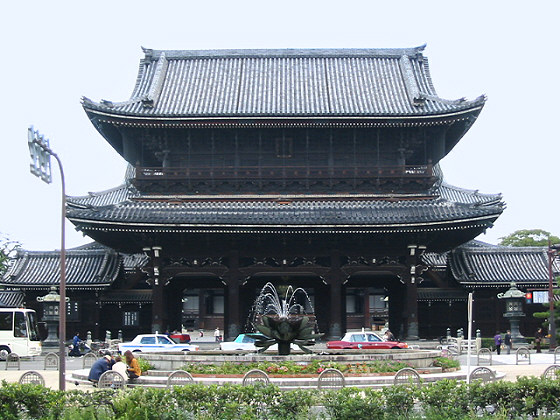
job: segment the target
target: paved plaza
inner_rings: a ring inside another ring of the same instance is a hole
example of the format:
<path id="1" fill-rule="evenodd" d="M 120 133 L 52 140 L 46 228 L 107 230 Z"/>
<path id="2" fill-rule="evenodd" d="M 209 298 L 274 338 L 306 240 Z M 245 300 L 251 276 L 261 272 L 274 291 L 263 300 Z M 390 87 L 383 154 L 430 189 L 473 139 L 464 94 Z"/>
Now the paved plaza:
<path id="1" fill-rule="evenodd" d="M 554 354 L 546 352 L 538 354 L 532 351 L 530 357 L 531 364 L 527 363 L 525 358 L 522 363 L 516 365 L 516 356 L 513 351 L 511 355 L 503 354 L 499 355 L 492 353 L 492 369 L 505 375 L 503 379 L 509 381 L 515 381 L 518 377 L 525 376 L 540 376 L 548 366 L 553 364 L 554 360 Z M 22 360 L 20 370 L 4 370 L 4 363 L 0 361 L 0 380 L 5 380 L 9 382 L 17 382 L 22 374 L 28 370 L 34 370 L 40 373 L 45 378 L 46 386 L 54 389 L 58 389 L 58 371 L 54 370 L 44 370 L 44 356 L 39 356 L 31 359 L 26 359 Z M 67 377 L 70 377 L 72 372 L 83 369 L 83 357 L 74 358 L 68 357 L 66 363 Z M 210 349 L 214 348 L 216 344 L 211 336 L 206 336 L 201 339 L 193 338 L 193 342 L 199 344 L 203 344 L 205 348 Z M 71 381 L 66 383 L 66 389 L 93 389 L 89 385 L 82 383 L 78 385 Z M 461 371 L 466 374 L 467 370 L 467 356 L 463 355 L 458 357 L 462 367 Z M 476 355 L 471 357 L 471 369 L 476 368 Z"/>

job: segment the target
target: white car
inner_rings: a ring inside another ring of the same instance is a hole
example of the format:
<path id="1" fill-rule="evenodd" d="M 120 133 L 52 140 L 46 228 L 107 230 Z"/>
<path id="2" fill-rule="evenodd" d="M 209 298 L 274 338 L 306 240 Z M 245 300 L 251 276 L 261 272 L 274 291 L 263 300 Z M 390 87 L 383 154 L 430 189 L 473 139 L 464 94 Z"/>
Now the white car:
<path id="1" fill-rule="evenodd" d="M 257 351 L 260 349 L 254 345 L 255 339 L 244 334 L 240 334 L 234 341 L 230 342 L 220 342 L 220 350 L 225 351 L 237 351 L 242 350 L 253 351 Z M 300 348 L 296 345 L 292 343 L 290 346 L 292 351 L 300 351 Z M 268 350 L 273 351 L 277 351 L 279 345 L 275 344 L 268 348 Z"/>
<path id="2" fill-rule="evenodd" d="M 199 351 L 199 346 L 184 343 L 178 344 L 165 335 L 159 334 L 143 334 L 141 335 L 137 335 L 132 341 L 118 344 L 119 352 L 123 353 L 128 350 L 135 352 L 145 352 L 149 353 L 160 352 L 170 352 L 193 351 Z"/>

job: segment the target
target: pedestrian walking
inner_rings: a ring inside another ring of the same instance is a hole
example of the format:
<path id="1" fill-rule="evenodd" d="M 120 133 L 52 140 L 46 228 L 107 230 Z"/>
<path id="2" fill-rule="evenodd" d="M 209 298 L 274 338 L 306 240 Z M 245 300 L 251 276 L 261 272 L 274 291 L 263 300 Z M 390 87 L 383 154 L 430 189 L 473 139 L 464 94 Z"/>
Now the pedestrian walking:
<path id="1" fill-rule="evenodd" d="M 218 343 L 220 342 L 221 335 L 219 327 L 216 327 L 215 331 L 214 332 L 215 341 Z"/>
<path id="2" fill-rule="evenodd" d="M 536 353 L 541 353 L 541 344 L 544 337 L 544 333 L 542 328 L 538 328 L 537 333 L 536 331 L 535 335 Z"/>
<path id="3" fill-rule="evenodd" d="M 495 346 L 496 346 L 497 355 L 500 355 L 501 353 L 502 339 L 501 335 L 499 331 L 497 331 L 495 336 L 494 337 Z"/>
<path id="4" fill-rule="evenodd" d="M 504 343 L 507 351 L 507 355 L 511 353 L 512 345 L 512 339 L 510 330 L 507 330 L 505 335 L 504 338 Z"/>

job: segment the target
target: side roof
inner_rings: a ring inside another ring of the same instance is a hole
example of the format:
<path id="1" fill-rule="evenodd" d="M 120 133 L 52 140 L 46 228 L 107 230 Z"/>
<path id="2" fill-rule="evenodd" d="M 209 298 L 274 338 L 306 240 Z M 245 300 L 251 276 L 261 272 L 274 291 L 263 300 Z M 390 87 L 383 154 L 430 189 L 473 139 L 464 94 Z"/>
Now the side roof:
<path id="1" fill-rule="evenodd" d="M 547 248 L 539 247 L 506 247 L 502 246 L 473 244 L 468 243 L 453 250 L 449 253 L 448 263 L 452 276 L 462 285 L 474 287 L 490 287 L 498 285 L 509 285 L 512 281 L 524 287 L 541 286 L 548 283 L 548 263 Z M 553 264 L 553 272 L 560 273 L 560 263 L 557 259 Z"/>
<path id="2" fill-rule="evenodd" d="M 66 252 L 66 277 L 68 288 L 103 288 L 111 285 L 117 277 L 122 266 L 122 260 L 118 253 L 107 248 L 79 249 L 71 249 Z M 46 289 L 54 285 L 58 285 L 60 281 L 60 251 L 36 251 L 18 250 L 17 254 L 6 273 L 0 279 L 0 285 L 7 287 Z"/>
<path id="3" fill-rule="evenodd" d="M 0 308 L 19 308 L 23 307 L 24 302 L 25 298 L 24 293 L 20 291 L 10 290 L 0 290 Z"/>
<path id="4" fill-rule="evenodd" d="M 84 97 L 83 105 L 90 118 L 102 115 L 109 116 L 174 119 L 188 118 L 245 117 L 406 117 L 443 116 L 480 110 L 485 102 L 483 95 L 470 102 L 464 99 L 446 100 L 438 96 L 433 85 L 427 60 L 423 54 L 424 46 L 414 48 L 388 49 L 314 49 L 185 51 L 144 49 L 145 56 L 140 62 L 136 84 L 129 100 L 121 102 L 103 100 L 96 102 Z"/>

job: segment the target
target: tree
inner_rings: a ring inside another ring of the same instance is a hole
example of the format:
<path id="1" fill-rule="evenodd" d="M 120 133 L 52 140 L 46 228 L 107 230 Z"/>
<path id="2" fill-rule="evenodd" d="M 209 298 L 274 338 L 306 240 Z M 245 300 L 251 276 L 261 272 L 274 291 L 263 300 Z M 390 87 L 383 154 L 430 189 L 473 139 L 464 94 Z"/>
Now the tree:
<path id="1" fill-rule="evenodd" d="M 533 313 L 533 317 L 539 319 L 543 320 L 543 327 L 547 329 L 549 328 L 549 322 L 548 320 L 550 316 L 550 310 L 549 304 L 541 304 L 548 310 L 541 312 L 537 312 Z M 554 302 L 554 314 L 555 324 L 557 327 L 560 326 L 560 301 L 556 300 Z M 560 296 L 560 289 L 555 289 L 552 293 L 556 296 Z M 560 285 L 560 277 L 555 278 L 557 285 Z M 558 337 L 558 329 L 557 331 L 556 337 Z"/>
<path id="2" fill-rule="evenodd" d="M 0 234 L 0 275 L 2 275 L 7 269 L 10 261 L 14 256 L 16 252 L 20 247 L 21 245 L 19 242 L 10 240 L 7 236 Z"/>
<path id="3" fill-rule="evenodd" d="M 549 232 L 539 229 L 533 229 L 531 230 L 518 230 L 504 237 L 500 238 L 500 242 L 499 245 L 515 247 L 545 246 L 548 246 L 549 243 L 556 244 L 560 243 L 560 237 L 553 235 Z"/>

